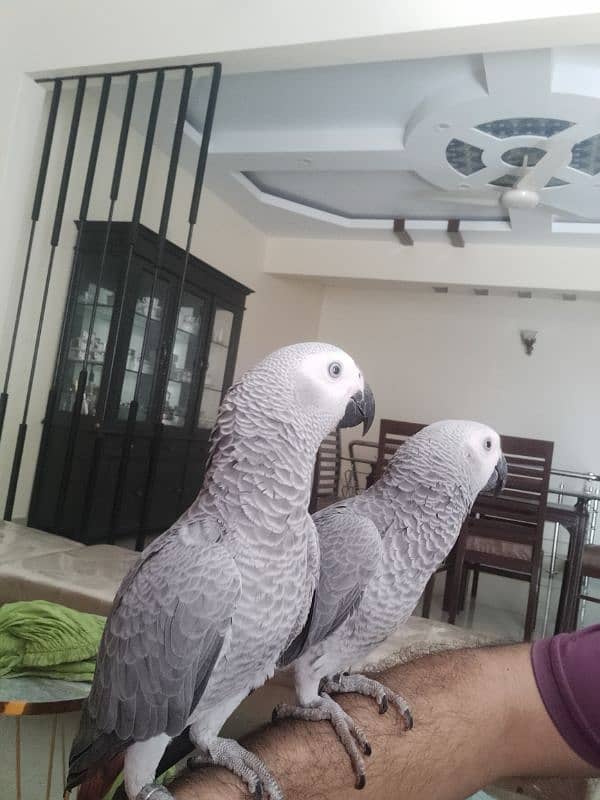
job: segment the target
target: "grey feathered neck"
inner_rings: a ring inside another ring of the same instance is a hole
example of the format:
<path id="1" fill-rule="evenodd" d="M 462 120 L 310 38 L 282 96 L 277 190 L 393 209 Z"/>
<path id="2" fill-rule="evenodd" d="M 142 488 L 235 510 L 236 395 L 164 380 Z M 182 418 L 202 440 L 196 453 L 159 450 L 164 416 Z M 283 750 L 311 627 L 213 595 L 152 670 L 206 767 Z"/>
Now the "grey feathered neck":
<path id="1" fill-rule="evenodd" d="M 284 525 L 286 509 L 297 515 L 300 507 L 305 515 L 309 499 L 312 473 L 317 450 L 324 436 L 335 423 L 308 409 L 299 409 L 294 396 L 294 374 L 301 360 L 307 355 L 331 347 L 320 343 L 308 343 L 277 351 L 243 376 L 228 392 L 222 404 L 211 436 L 210 451 L 203 488 L 194 505 L 215 510 L 221 516 L 231 513 L 233 506 L 239 506 L 248 521 L 271 519 L 277 527 Z"/>
<path id="2" fill-rule="evenodd" d="M 453 544 L 463 519 L 468 512 L 476 495 L 463 459 L 459 457 L 460 450 L 452 439 L 444 441 L 417 435 L 400 446 L 388 464 L 383 476 L 370 488 L 356 498 L 353 507 L 366 513 L 373 519 L 384 538 L 392 537 L 400 550 L 399 559 L 426 571 L 437 567 Z M 456 520 L 456 524 L 448 525 L 448 520 Z M 420 520 L 419 526 L 413 525 L 416 519 Z"/>

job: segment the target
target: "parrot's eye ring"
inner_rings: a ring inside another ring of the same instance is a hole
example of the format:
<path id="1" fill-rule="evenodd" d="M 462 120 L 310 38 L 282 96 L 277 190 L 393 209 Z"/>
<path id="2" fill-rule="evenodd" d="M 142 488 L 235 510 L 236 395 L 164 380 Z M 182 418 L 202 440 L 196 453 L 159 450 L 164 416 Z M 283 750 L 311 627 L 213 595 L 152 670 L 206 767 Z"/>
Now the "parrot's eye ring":
<path id="1" fill-rule="evenodd" d="M 484 442 L 484 446 L 487 451 L 490 451 L 492 448 L 492 440 L 489 438 L 487 438 Z"/>
<path id="2" fill-rule="evenodd" d="M 340 362 L 335 361 L 329 364 L 328 369 L 329 376 L 335 379 L 339 378 L 342 373 L 342 366 Z"/>

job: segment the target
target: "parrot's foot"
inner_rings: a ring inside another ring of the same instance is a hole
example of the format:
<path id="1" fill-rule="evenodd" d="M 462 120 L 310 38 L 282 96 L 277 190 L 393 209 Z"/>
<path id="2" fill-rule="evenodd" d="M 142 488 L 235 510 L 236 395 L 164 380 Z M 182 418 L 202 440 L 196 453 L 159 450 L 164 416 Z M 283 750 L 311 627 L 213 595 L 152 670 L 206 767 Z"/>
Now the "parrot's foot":
<path id="1" fill-rule="evenodd" d="M 363 731 L 341 707 L 327 694 L 322 692 L 319 701 L 311 706 L 293 706 L 286 704 L 280 704 L 273 710 L 273 719 L 292 718 L 313 721 L 325 720 L 330 721 L 340 741 L 343 745 L 351 761 L 356 777 L 356 789 L 363 789 L 366 783 L 365 766 L 359 747 L 365 755 L 371 755 L 371 748 Z"/>
<path id="2" fill-rule="evenodd" d="M 264 764 L 257 756 L 244 748 L 235 740 L 223 738 L 219 738 L 210 746 L 208 755 L 192 757 L 188 760 L 188 767 L 193 768 L 211 765 L 224 767 L 237 776 L 246 784 L 250 793 L 258 800 L 262 798 L 269 798 L 269 800 L 283 800 L 283 792 Z"/>
<path id="3" fill-rule="evenodd" d="M 388 710 L 389 704 L 394 705 L 403 717 L 405 731 L 413 728 L 413 718 L 407 701 L 400 695 L 392 691 L 382 684 L 361 674 L 345 674 L 325 679 L 321 686 L 321 691 L 328 693 L 356 693 L 373 698 L 378 702 L 380 715 Z"/>
<path id="4" fill-rule="evenodd" d="M 156 783 L 152 783 L 146 785 L 140 790 L 135 799 L 136 800 L 174 800 L 172 795 L 163 785 Z"/>

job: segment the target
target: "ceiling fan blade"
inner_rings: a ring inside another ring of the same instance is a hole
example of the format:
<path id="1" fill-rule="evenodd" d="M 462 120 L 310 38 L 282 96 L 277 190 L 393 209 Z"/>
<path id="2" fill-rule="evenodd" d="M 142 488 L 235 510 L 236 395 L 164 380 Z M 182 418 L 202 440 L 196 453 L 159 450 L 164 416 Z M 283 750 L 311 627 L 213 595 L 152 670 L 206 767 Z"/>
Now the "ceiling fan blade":
<path id="1" fill-rule="evenodd" d="M 547 143 L 549 148 L 536 165 L 528 169 L 525 173 L 516 183 L 514 188 L 531 191 L 539 191 L 544 188 L 550 179 L 555 175 L 556 171 L 570 163 L 572 149 L 575 143 L 572 138 L 561 138 L 554 141 L 552 137 Z"/>
<path id="2" fill-rule="evenodd" d="M 465 192 L 455 193 L 450 192 L 422 193 L 425 199 L 452 204 L 481 205 L 495 207 L 499 205 L 501 195 L 495 196 L 489 193 Z"/>

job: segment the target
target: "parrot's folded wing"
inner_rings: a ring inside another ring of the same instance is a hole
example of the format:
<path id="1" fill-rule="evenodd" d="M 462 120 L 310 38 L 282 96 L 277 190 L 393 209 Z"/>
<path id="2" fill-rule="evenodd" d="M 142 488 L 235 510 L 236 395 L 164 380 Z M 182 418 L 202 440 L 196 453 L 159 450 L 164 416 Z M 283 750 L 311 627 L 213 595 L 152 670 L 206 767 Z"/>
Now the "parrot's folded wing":
<path id="1" fill-rule="evenodd" d="M 316 513 L 313 517 L 318 533 L 320 553 L 320 568 L 319 579 L 303 638 L 302 652 L 325 639 L 339 627 L 357 608 L 367 585 L 376 572 L 382 557 L 382 540 L 376 525 L 368 518 L 352 510 L 349 506 L 340 503 Z M 280 666 L 285 666 L 298 656 L 298 651 L 290 656 L 286 653 L 280 660 Z"/>
<path id="2" fill-rule="evenodd" d="M 133 741 L 146 740 L 160 733 L 177 734 L 185 727 L 188 717 L 202 695 L 228 634 L 241 587 L 240 574 L 232 558 L 220 542 L 221 532 L 216 522 L 200 520 L 166 533 L 148 547 L 121 585 L 108 619 L 99 652 L 94 683 L 84 710 L 80 731 L 71 751 L 69 783 L 76 783 L 82 772 L 102 758 L 110 758 Z"/>

